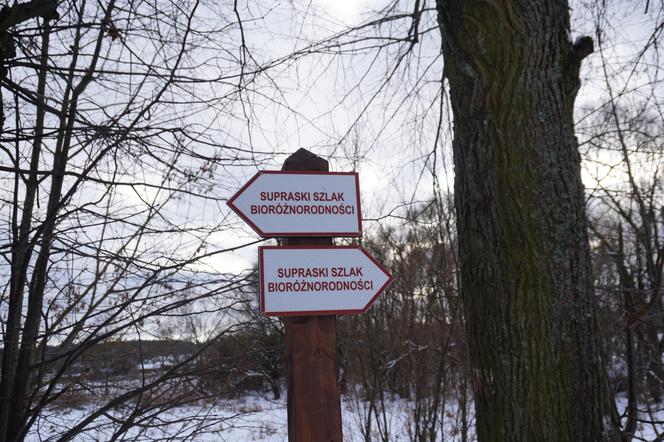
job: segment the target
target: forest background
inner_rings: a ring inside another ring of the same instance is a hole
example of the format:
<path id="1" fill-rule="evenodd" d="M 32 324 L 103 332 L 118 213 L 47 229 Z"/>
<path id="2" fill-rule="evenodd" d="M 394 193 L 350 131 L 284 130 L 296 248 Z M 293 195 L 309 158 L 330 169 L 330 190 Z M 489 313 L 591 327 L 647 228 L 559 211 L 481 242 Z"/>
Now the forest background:
<path id="1" fill-rule="evenodd" d="M 250 393 L 283 400 L 283 323 L 258 315 L 256 288 L 256 245 L 275 243 L 258 239 L 224 203 L 256 170 L 279 169 L 286 156 L 302 146 L 329 160 L 332 170 L 360 172 L 365 232 L 361 242 L 397 279 L 366 315 L 339 318 L 339 380 L 346 403 L 354 416 L 354 433 L 365 440 L 473 440 L 472 394 L 479 387 L 467 362 L 462 307 L 458 291 L 458 261 L 451 150 L 453 123 L 435 3 L 423 1 L 307 2 L 107 1 L 35 1 L 4 6 L 0 13 L 1 90 L 0 189 L 0 325 L 2 329 L 2 398 L 0 426 L 8 434 L 64 440 L 102 432 L 110 439 L 154 438 L 153 429 L 167 424 L 176 430 L 173 439 L 229 434 L 251 410 L 238 410 L 230 417 L 211 416 L 209 410 Z M 596 51 L 583 61 L 575 119 L 582 160 L 600 326 L 610 383 L 622 407 L 625 434 L 662 434 L 664 323 L 662 288 L 664 257 L 664 126 L 661 46 L 664 29 L 664 5 L 653 1 L 572 1 L 570 40 L 590 34 Z M 393 424 L 394 402 L 405 404 L 405 428 Z M 64 410 L 85 409 L 71 423 L 57 420 Z"/>

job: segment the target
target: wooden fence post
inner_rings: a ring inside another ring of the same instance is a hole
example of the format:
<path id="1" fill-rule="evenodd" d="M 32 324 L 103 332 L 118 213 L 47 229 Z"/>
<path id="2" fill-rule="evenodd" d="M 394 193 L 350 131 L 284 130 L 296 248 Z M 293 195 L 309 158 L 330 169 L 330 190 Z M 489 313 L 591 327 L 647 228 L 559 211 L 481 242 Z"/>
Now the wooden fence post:
<path id="1" fill-rule="evenodd" d="M 336 315 L 325 316 L 299 316 L 283 318 L 285 326 L 287 387 L 288 391 L 288 426 L 289 442 L 342 442 L 342 434 L 340 393 L 337 380 L 336 335 Z M 329 166 L 327 161 L 304 149 L 300 149 L 284 161 L 282 171 L 329 171 Z M 283 245 L 332 246 L 332 238 L 318 237 L 286 237 Z"/>

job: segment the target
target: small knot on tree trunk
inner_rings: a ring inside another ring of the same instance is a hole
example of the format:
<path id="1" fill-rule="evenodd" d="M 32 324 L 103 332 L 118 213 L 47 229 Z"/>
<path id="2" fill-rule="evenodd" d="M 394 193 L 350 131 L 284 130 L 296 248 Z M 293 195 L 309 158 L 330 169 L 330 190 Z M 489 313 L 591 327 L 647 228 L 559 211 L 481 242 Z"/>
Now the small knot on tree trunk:
<path id="1" fill-rule="evenodd" d="M 594 52 L 594 43 L 592 38 L 588 36 L 584 36 L 576 39 L 574 43 L 572 49 L 574 58 L 578 60 L 579 62 L 585 58 L 589 55 Z"/>

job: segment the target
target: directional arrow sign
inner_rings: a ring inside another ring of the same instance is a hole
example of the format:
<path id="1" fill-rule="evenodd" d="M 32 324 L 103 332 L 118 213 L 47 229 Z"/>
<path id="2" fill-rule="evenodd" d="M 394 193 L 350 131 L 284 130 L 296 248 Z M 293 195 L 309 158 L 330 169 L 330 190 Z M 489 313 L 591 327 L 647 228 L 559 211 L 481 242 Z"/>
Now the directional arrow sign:
<path id="1" fill-rule="evenodd" d="M 265 316 L 360 314 L 366 311 L 393 279 L 390 273 L 373 259 L 365 250 L 359 247 L 289 246 L 280 247 L 268 246 L 259 248 L 261 311 Z"/>
<path id="2" fill-rule="evenodd" d="M 361 221 L 358 174 L 353 172 L 262 171 L 257 174 L 230 199 L 227 204 L 262 237 L 289 236 L 361 236 Z"/>

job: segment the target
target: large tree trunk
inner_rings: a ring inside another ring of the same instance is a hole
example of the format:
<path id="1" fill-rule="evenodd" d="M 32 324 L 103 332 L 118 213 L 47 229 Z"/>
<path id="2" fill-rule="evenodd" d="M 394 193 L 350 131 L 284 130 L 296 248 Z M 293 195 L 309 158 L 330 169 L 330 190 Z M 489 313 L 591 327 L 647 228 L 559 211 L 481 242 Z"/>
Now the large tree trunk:
<path id="1" fill-rule="evenodd" d="M 573 105 L 578 86 L 578 69 L 582 58 L 592 51 L 592 40 L 585 38 L 574 46 L 569 40 L 568 2 L 559 0 L 521 1 L 438 0 L 438 11 L 455 124 L 454 148 L 455 182 L 461 268 L 461 280 L 473 376 L 479 441 L 618 441 L 617 418 L 601 360 L 592 279 L 580 163 L 573 123 Z"/>

